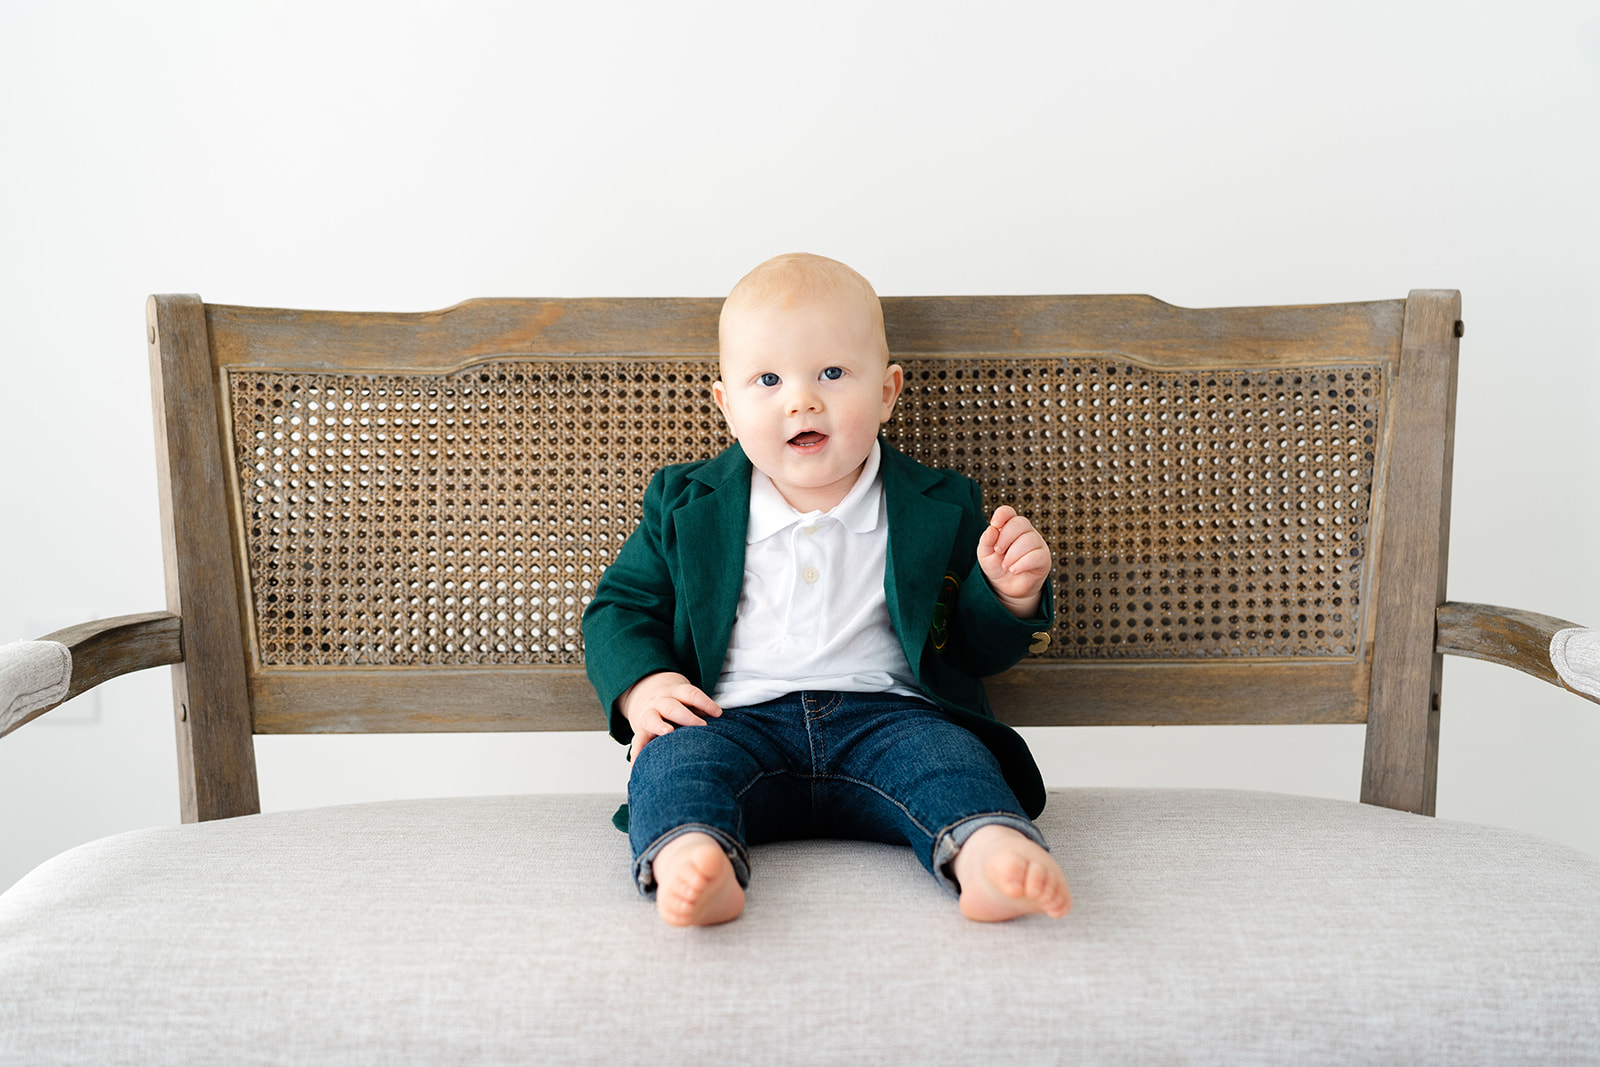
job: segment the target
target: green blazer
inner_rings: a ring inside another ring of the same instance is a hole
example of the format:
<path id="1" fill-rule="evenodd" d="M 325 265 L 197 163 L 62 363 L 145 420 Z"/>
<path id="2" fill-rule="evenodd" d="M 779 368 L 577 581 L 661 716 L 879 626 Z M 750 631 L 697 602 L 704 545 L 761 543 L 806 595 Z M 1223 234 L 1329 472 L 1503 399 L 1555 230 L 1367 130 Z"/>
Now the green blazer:
<path id="1" fill-rule="evenodd" d="M 587 672 L 608 715 L 610 734 L 621 743 L 631 742 L 632 730 L 615 703 L 640 678 L 659 671 L 677 671 L 710 694 L 720 677 L 742 588 L 751 463 L 736 443 L 711 460 L 665 467 L 654 476 L 644 495 L 641 522 L 603 574 L 583 620 Z M 995 719 L 979 678 L 1005 670 L 1022 657 L 1054 616 L 1049 583 L 1037 619 L 1019 620 L 996 598 L 976 561 L 976 545 L 987 524 L 978 484 L 954 472 L 927 468 L 883 443 L 880 469 L 889 524 L 885 592 L 892 625 L 926 695 L 979 737 L 996 757 L 1010 786 L 1030 818 L 1044 809 L 1045 792 L 1039 771 L 1021 736 Z"/>

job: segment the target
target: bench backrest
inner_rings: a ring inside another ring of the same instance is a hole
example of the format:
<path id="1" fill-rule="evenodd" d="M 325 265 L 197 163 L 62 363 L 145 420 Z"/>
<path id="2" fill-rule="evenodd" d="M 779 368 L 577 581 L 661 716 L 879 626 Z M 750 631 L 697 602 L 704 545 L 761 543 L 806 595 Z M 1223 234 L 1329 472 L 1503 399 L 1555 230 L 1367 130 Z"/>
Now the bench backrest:
<path id="1" fill-rule="evenodd" d="M 184 663 L 174 668 L 186 818 L 212 818 L 257 809 L 252 733 L 601 729 L 604 719 L 583 673 L 580 616 L 598 577 L 637 521 L 644 484 L 659 465 L 714 455 L 729 439 L 711 400 L 719 299 L 477 300 L 429 314 L 326 313 L 207 305 L 191 295 L 150 298 L 150 338 L 170 610 L 182 616 Z M 1455 291 L 1416 291 L 1403 301 L 1282 308 L 1184 310 L 1144 296 L 885 298 L 887 338 L 908 384 L 886 437 L 914 458 L 978 478 L 989 506 L 1009 501 L 1039 524 L 1056 553 L 1057 614 L 1051 647 L 988 683 L 998 712 L 1012 724 L 1368 723 L 1363 800 L 1431 812 L 1437 749 L 1435 607 L 1443 601 L 1459 305 Z"/>

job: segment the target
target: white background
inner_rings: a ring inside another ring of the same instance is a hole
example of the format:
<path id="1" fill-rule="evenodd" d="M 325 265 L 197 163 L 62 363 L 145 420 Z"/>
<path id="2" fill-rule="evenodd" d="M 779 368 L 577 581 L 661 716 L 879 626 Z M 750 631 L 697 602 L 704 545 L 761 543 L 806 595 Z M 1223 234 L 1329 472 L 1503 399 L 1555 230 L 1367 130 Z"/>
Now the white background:
<path id="1" fill-rule="evenodd" d="M 428 310 L 475 296 L 722 295 L 748 266 L 782 250 L 809 249 L 851 262 L 887 294 L 1141 292 L 1191 307 L 1386 299 L 1426 286 L 1463 290 L 1464 318 L 1450 577 L 1451 597 L 1523 607 L 1600 626 L 1597 267 L 1600 210 L 1600 10 L 1592 2 L 1428 3 L 442 3 L 53 3 L 0 0 L 0 280 L 7 295 L 0 353 L 0 643 L 89 618 L 164 607 L 144 333 L 145 294 L 195 291 L 210 301 L 310 308 Z M 54 853 L 102 834 L 178 819 L 168 671 L 125 677 L 0 741 L 0 888 Z M 1600 854 L 1600 708 L 1510 671 L 1452 658 L 1445 673 L 1439 816 L 1519 827 Z M 266 809 L 403 795 L 623 788 L 620 750 L 597 734 L 490 737 L 262 738 L 257 746 Z M 1222 784 L 1356 798 L 1360 773 L 1360 727 L 1030 731 L 1050 784 Z"/>

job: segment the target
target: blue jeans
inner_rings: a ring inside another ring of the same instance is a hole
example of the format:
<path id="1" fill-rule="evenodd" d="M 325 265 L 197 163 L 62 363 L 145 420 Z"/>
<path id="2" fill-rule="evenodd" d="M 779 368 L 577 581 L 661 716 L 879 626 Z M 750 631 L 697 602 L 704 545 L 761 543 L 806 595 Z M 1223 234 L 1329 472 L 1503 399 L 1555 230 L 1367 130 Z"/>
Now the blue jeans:
<path id="1" fill-rule="evenodd" d="M 910 845 L 920 861 L 952 896 L 960 891 L 947 867 L 966 838 L 983 824 L 1007 824 L 1047 848 L 1004 779 L 997 761 L 979 739 L 931 703 L 914 698 L 871 693 L 800 692 L 757 705 L 725 709 L 722 716 L 651 739 L 634 761 L 629 783 L 629 832 L 634 875 L 641 893 L 654 892 L 652 863 L 663 846 L 682 833 L 701 831 L 718 841 L 727 853 L 742 887 L 749 884 L 749 845 L 800 838 L 846 838 Z"/>

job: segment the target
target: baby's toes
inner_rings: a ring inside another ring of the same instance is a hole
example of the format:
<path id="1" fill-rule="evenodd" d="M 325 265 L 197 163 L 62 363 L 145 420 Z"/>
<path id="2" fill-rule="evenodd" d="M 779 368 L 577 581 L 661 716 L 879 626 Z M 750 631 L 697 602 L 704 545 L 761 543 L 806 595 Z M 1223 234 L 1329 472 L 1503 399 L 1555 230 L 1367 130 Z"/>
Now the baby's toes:
<path id="1" fill-rule="evenodd" d="M 1032 872 L 1026 858 L 1013 854 L 999 854 L 992 858 L 987 872 L 993 885 L 997 887 L 1003 895 L 1013 899 L 1025 899 L 1035 895 L 1029 885 Z"/>
<path id="2" fill-rule="evenodd" d="M 1048 873 L 1042 865 L 1035 863 L 1030 863 L 1027 870 L 1026 883 L 1026 896 L 1031 899 L 1041 901 L 1045 898 L 1049 889 L 1049 878 Z"/>

